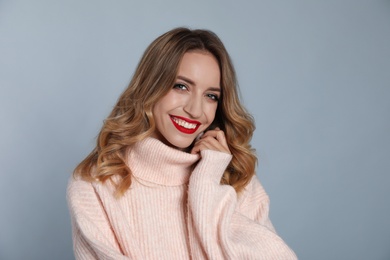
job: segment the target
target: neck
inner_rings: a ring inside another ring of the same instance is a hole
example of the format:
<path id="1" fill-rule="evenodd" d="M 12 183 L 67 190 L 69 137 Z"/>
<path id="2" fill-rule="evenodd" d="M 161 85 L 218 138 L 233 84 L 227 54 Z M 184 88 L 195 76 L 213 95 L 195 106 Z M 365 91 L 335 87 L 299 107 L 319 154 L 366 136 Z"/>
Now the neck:
<path id="1" fill-rule="evenodd" d="M 127 159 L 127 164 L 135 177 L 158 184 L 170 186 L 181 185 L 188 182 L 192 167 L 200 158 L 200 156 L 188 153 L 169 146 L 154 138 L 147 138 L 135 144 L 129 151 Z"/>

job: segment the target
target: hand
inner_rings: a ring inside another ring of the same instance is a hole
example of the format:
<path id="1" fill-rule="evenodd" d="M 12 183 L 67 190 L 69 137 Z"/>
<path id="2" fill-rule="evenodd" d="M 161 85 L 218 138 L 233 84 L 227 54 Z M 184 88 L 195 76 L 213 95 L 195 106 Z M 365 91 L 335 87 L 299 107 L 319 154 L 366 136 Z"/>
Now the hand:
<path id="1" fill-rule="evenodd" d="M 228 147 L 224 132 L 217 127 L 213 130 L 210 130 L 200 137 L 200 139 L 195 142 L 194 146 L 191 151 L 191 155 L 192 154 L 200 153 L 200 151 L 205 150 L 212 150 L 226 153 L 231 154 L 231 153 Z"/>

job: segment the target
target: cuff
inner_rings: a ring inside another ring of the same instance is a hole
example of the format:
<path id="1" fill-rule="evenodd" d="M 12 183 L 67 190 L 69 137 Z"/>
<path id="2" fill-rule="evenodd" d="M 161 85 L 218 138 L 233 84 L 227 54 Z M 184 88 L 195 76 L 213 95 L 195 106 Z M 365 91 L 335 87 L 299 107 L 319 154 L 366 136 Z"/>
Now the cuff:
<path id="1" fill-rule="evenodd" d="M 197 178 L 201 179 L 205 181 L 208 180 L 219 184 L 224 172 L 232 159 L 232 155 L 226 153 L 210 150 L 202 150 L 201 153 L 201 159 L 198 163 L 193 172 L 191 176 L 191 179 Z"/>

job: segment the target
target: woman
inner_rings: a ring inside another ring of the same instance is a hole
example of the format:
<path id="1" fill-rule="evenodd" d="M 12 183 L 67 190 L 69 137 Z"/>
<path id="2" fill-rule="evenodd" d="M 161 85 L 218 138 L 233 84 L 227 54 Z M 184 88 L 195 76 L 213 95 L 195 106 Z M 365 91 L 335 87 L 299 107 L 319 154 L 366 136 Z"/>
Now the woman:
<path id="1" fill-rule="evenodd" d="M 276 233 L 268 217 L 269 199 L 255 175 L 256 158 L 249 143 L 254 129 L 252 117 L 245 111 L 238 98 L 235 73 L 228 54 L 219 38 L 211 31 L 177 28 L 158 37 L 146 50 L 127 89 L 123 92 L 112 112 L 105 121 L 98 138 L 96 147 L 87 158 L 78 165 L 68 187 L 68 199 L 73 227 L 74 252 L 77 259 L 296 259 L 295 255 Z"/>

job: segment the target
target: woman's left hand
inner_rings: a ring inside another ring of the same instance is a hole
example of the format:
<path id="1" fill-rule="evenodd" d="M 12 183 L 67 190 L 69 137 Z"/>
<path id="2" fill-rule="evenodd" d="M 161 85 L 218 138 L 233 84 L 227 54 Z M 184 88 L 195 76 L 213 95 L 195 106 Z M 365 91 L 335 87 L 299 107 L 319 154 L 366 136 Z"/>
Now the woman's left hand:
<path id="1" fill-rule="evenodd" d="M 203 150 L 212 150 L 226 153 L 231 154 L 230 150 L 229 150 L 224 132 L 217 127 L 213 130 L 208 130 L 210 131 L 205 132 L 205 134 L 201 136 L 199 140 L 195 142 L 195 144 L 191 151 L 191 155 L 192 154 L 200 153 Z"/>

